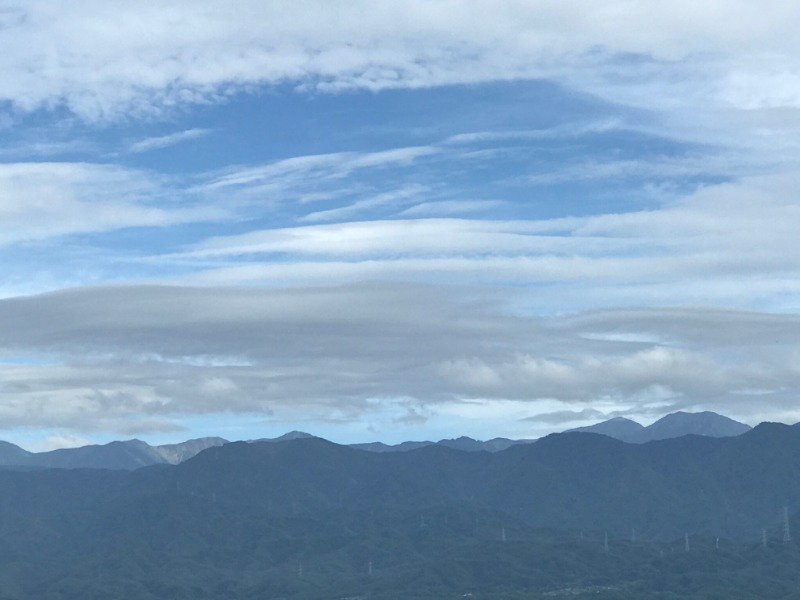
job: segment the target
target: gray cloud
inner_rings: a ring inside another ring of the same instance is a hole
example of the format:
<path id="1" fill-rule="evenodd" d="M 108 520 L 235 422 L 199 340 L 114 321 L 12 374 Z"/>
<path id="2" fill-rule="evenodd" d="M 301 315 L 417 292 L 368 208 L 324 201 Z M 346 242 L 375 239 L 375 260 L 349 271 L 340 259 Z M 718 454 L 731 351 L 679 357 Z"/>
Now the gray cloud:
<path id="1" fill-rule="evenodd" d="M 307 289 L 232 289 L 159 286 L 103 286 L 0 301 L 0 337 L 3 354 L 0 412 L 4 426 L 59 427 L 81 432 L 108 427 L 117 431 L 177 429 L 187 416 L 218 413 L 249 414 L 325 422 L 352 422 L 389 411 L 389 419 L 399 423 L 418 423 L 463 402 L 527 402 L 545 425 L 575 413 L 584 420 L 602 413 L 645 415 L 667 409 L 716 408 L 744 418 L 768 413 L 793 414 L 788 399 L 800 390 L 800 370 L 797 365 L 800 316 L 705 308 L 659 309 L 595 312 L 545 320 L 509 315 L 502 293 L 472 288 L 374 284 Z M 549 415 L 535 408 L 550 402 L 572 412 Z"/>

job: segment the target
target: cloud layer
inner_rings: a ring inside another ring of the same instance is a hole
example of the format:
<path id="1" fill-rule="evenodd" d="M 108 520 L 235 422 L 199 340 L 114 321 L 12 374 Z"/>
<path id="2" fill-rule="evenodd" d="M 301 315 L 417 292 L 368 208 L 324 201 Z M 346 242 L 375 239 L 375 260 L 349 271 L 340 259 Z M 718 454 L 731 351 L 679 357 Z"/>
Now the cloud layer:
<path id="1" fill-rule="evenodd" d="M 0 66 L 6 75 L 2 97 L 24 111 L 60 104 L 87 119 L 112 119 L 131 114 L 145 114 L 182 104 L 213 102 L 238 89 L 253 85 L 286 83 L 324 90 L 359 88 L 415 87 L 519 78 L 556 77 L 587 80 L 587 68 L 596 74 L 594 86 L 615 95 L 623 89 L 630 100 L 645 85 L 669 69 L 681 74 L 682 98 L 693 99 L 688 86 L 707 81 L 695 93 L 713 95 L 719 102 L 745 108 L 797 106 L 796 80 L 798 48 L 791 26 L 800 15 L 791 2 L 771 2 L 768 10 L 749 1 L 696 3 L 683 1 L 666 6 L 654 1 L 611 0 L 565 4 L 548 0 L 497 3 L 491 0 L 451 0 L 444 2 L 325 2 L 318 0 L 299 2 L 239 0 L 225 5 L 209 0 L 187 4 L 176 0 L 135 6 L 117 1 L 78 0 L 67 7 L 40 0 L 5 4 L 2 14 L 3 37 L 0 46 Z"/>
<path id="2" fill-rule="evenodd" d="M 84 431 L 106 428 L 121 432 L 177 428 L 186 415 L 207 413 L 258 414 L 278 420 L 382 424 L 398 419 L 398 407 L 411 407 L 433 421 L 459 406 L 494 405 L 500 415 L 506 402 L 515 401 L 514 410 L 528 417 L 560 405 L 578 411 L 599 407 L 607 414 L 649 415 L 685 408 L 707 407 L 752 420 L 761 414 L 755 398 L 792 417 L 800 418 L 791 400 L 800 389 L 795 340 L 800 332 L 800 317 L 706 308 L 615 310 L 545 319 L 507 315 L 498 291 L 401 285 L 361 285 L 357 286 L 287 290 L 196 288 L 165 286 L 106 286 L 0 301 L 0 333 L 4 358 L 0 406 L 6 426 L 42 426 Z"/>

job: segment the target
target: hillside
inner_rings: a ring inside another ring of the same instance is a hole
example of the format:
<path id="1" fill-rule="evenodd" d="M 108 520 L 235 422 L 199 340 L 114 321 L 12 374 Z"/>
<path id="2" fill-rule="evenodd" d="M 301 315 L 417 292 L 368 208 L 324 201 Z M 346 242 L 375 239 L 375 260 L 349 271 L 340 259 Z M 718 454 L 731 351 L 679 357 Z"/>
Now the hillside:
<path id="1" fill-rule="evenodd" d="M 281 442 L 233 443 L 208 449 L 177 466 L 159 465 L 131 471 L 99 469 L 0 471 L 0 600 L 31 598 L 294 598 L 439 598 L 469 595 L 496 598 L 675 598 L 729 598 L 792 597 L 798 553 L 795 543 L 783 544 L 783 509 L 789 507 L 791 529 L 800 499 L 800 428 L 764 423 L 739 437 L 721 438 L 690 436 L 637 445 L 587 433 L 559 434 L 495 453 L 459 451 L 436 444 L 407 452 L 374 453 L 334 444 L 318 438 L 299 438 Z M 686 553 L 684 536 L 688 534 L 692 552 Z M 708 589 L 718 590 L 718 596 L 704 596 Z"/>

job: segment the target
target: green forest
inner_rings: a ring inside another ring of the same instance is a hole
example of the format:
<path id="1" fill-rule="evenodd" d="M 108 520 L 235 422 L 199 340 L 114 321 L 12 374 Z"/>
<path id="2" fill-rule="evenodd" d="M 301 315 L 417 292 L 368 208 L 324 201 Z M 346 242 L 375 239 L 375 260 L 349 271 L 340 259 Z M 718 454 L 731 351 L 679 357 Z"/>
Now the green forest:
<path id="1" fill-rule="evenodd" d="M 504 600 L 551 598 L 588 599 L 795 599 L 800 597 L 800 549 L 791 536 L 798 528 L 800 428 L 760 427 L 739 437 L 721 441 L 693 436 L 637 446 L 592 434 L 564 434 L 494 454 L 432 447 L 405 453 L 374 454 L 313 439 L 276 443 L 233 443 L 207 450 L 178 466 L 158 465 L 133 471 L 94 469 L 1 469 L 0 479 L 0 600 L 98 600 L 249 599 L 321 600 L 466 598 Z"/>
<path id="2" fill-rule="evenodd" d="M 13 600 L 25 598 L 107 600 L 230 598 L 235 599 L 432 599 L 453 598 L 532 599 L 536 598 L 607 599 L 714 599 L 797 598 L 800 594 L 800 549 L 792 542 L 770 539 L 745 543 L 699 537 L 659 543 L 622 539 L 597 531 L 575 532 L 535 530 L 496 514 L 460 507 L 443 507 L 423 511 L 334 510 L 323 514 L 272 517 L 227 514 L 206 503 L 189 502 L 182 511 L 169 510 L 170 517 L 142 523 L 138 514 L 114 523 L 95 523 L 105 534 L 83 527 L 78 520 L 71 523 L 34 523 L 30 531 L 17 533 L 16 549 L 0 552 L 0 599 Z"/>

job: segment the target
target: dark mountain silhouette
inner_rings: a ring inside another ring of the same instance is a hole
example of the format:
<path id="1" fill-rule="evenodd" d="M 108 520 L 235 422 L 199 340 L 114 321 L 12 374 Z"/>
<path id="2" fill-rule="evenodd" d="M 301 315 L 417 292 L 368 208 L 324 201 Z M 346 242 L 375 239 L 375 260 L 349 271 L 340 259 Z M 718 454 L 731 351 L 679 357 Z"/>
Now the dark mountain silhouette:
<path id="1" fill-rule="evenodd" d="M 783 506 L 800 506 L 800 440 L 800 430 L 783 425 L 764 424 L 739 437 L 717 438 L 692 435 L 637 445 L 626 444 L 605 436 L 582 433 L 555 434 L 531 444 L 517 445 L 496 453 L 459 451 L 436 444 L 408 452 L 370 453 L 314 438 L 267 444 L 234 443 L 205 451 L 178 467 L 176 477 L 187 477 L 187 485 L 196 486 L 198 494 L 217 493 L 217 501 L 263 503 L 267 498 L 275 511 L 311 511 L 331 509 L 338 506 L 403 508 L 463 504 L 499 511 L 532 526 L 575 530 L 603 528 L 621 535 L 635 527 L 644 538 L 661 539 L 679 536 L 686 532 L 746 538 L 775 523 Z"/>
<path id="2" fill-rule="evenodd" d="M 211 447 L 178 465 L 161 464 L 134 470 L 82 469 L 2 470 L 0 474 L 0 599 L 9 600 L 35 597 L 84 598 L 339 598 L 354 597 L 431 599 L 477 593 L 497 599 L 531 597 L 626 598 L 791 597 L 800 555 L 793 544 L 782 544 L 784 507 L 788 507 L 792 531 L 800 501 L 800 428 L 765 423 L 739 436 L 720 438 L 694 435 L 629 445 L 602 434 L 562 433 L 497 452 L 467 452 L 436 444 L 405 452 L 369 452 L 306 436 L 279 442 L 232 443 Z M 691 537 L 692 555 L 684 550 L 684 535 Z M 604 535 L 611 541 L 609 553 L 603 551 Z M 768 548 L 760 547 L 764 529 Z"/>
<path id="3" fill-rule="evenodd" d="M 692 435 L 642 444 L 627 444 L 603 435 L 583 433 L 554 434 L 531 444 L 519 444 L 499 452 L 465 452 L 435 444 L 407 452 L 376 453 L 350 448 L 315 438 L 259 443 L 238 442 L 212 447 L 175 467 L 162 465 L 112 476 L 128 490 L 119 495 L 132 503 L 137 497 L 157 495 L 172 489 L 237 510 L 247 507 L 268 507 L 277 514 L 305 513 L 340 508 L 424 509 L 444 505 L 470 506 L 498 512 L 531 526 L 573 530 L 602 528 L 620 536 L 634 527 L 644 539 L 667 539 L 687 532 L 747 538 L 774 524 L 783 506 L 800 506 L 800 430 L 785 425 L 763 424 L 740 437 L 716 438 Z M 52 503 L 54 509 L 69 496 L 63 492 L 47 494 L 48 486 L 69 481 L 69 472 L 4 473 L 8 480 L 40 481 L 29 492 L 43 497 L 25 500 L 21 487 L 14 499 L 28 507 Z M 115 495 L 109 487 L 82 485 L 76 489 L 84 499 L 113 506 Z M 125 456 L 130 444 L 118 443 L 111 447 Z M 86 470 L 77 470 L 76 478 L 93 479 Z"/>

